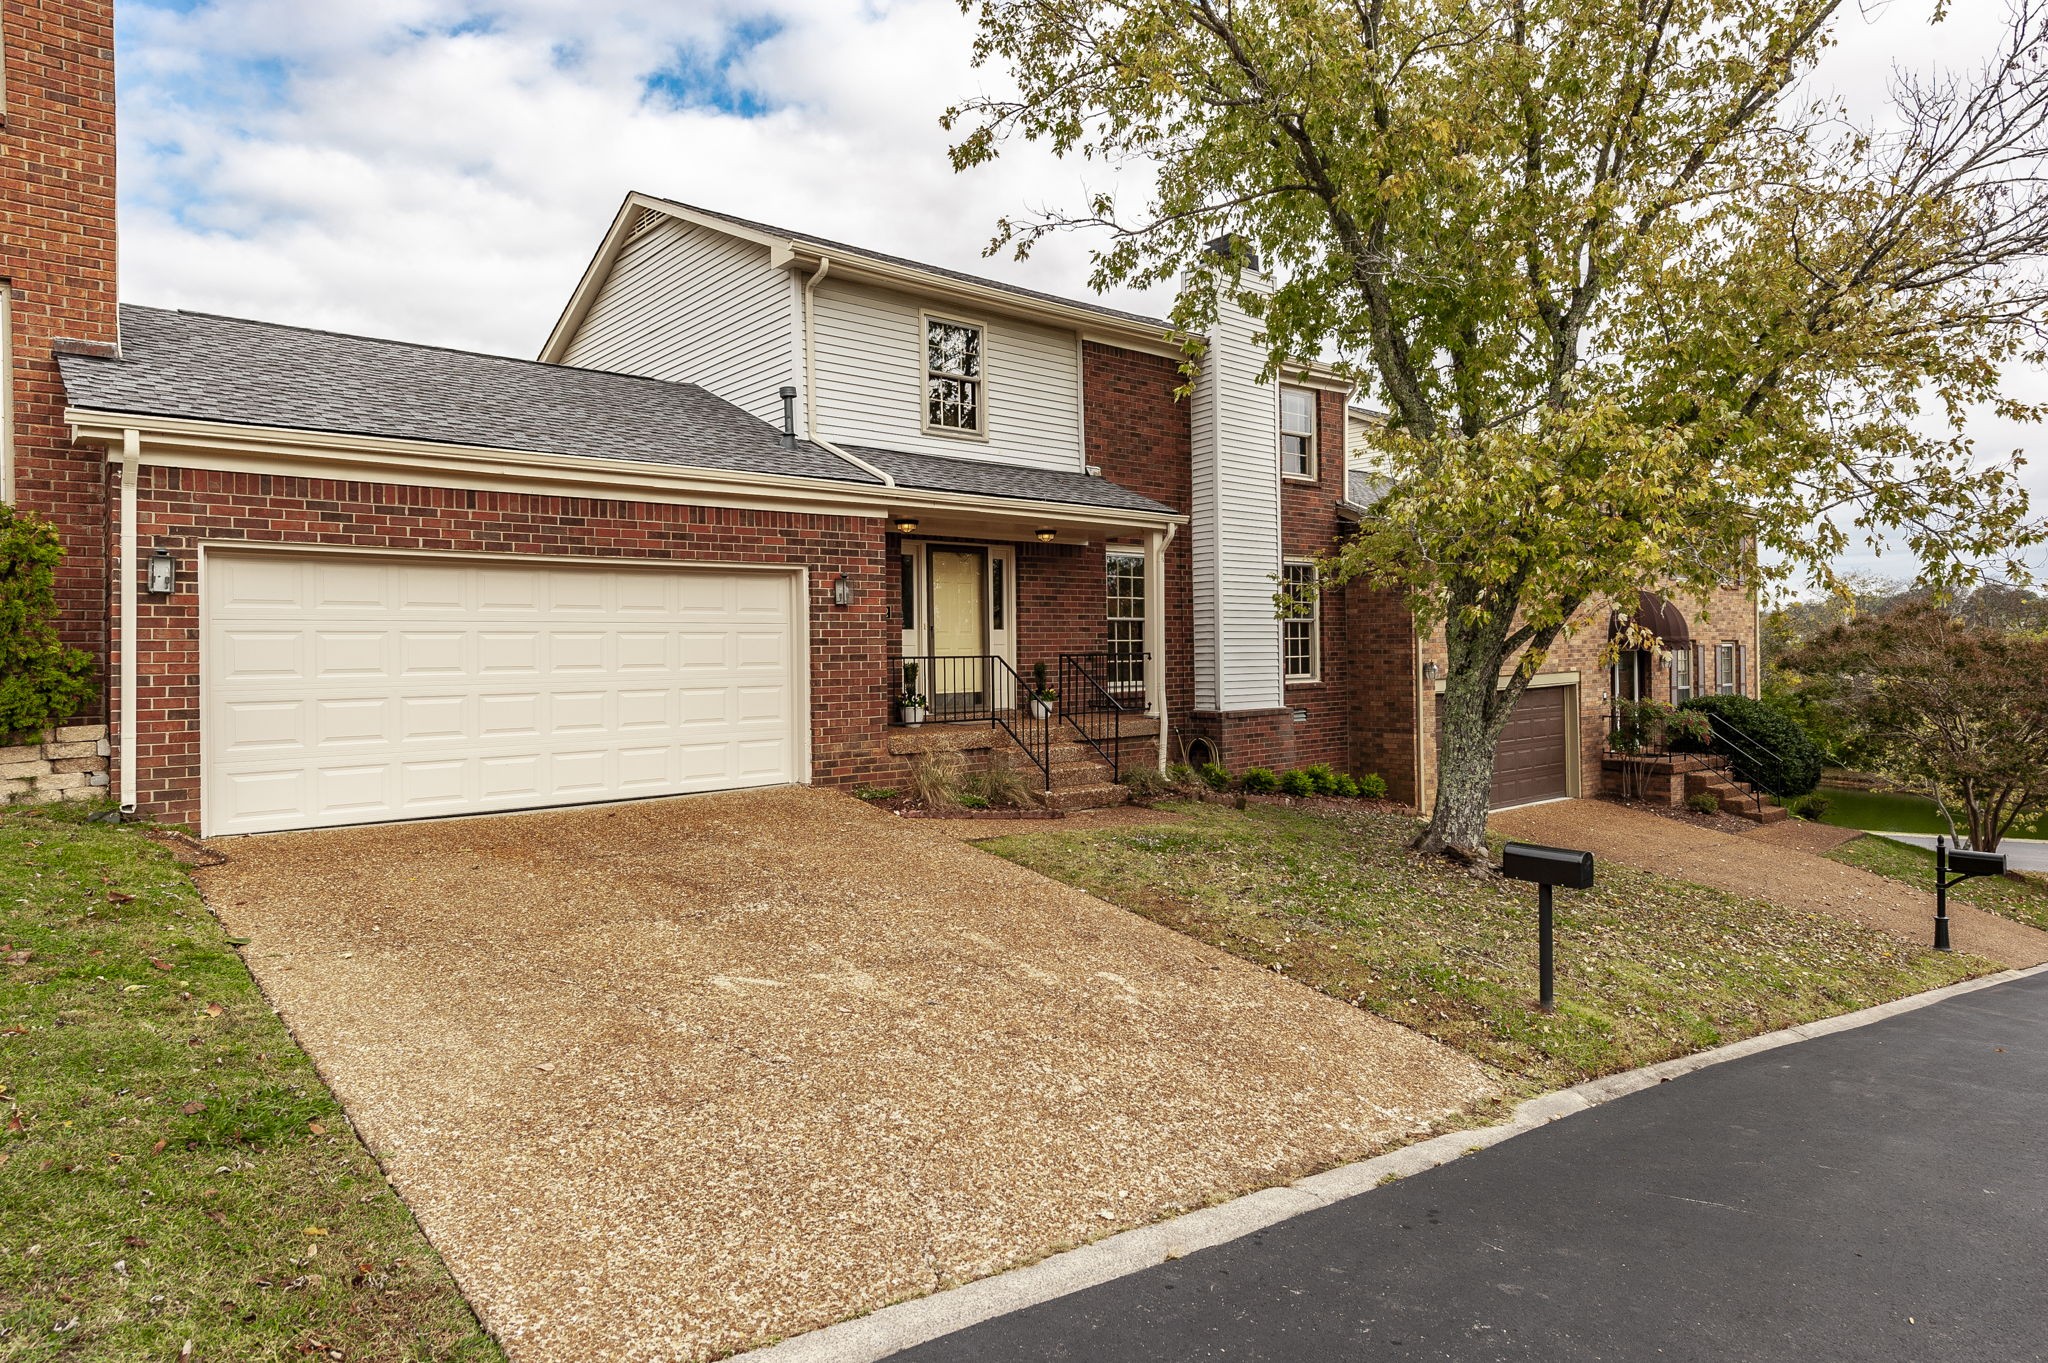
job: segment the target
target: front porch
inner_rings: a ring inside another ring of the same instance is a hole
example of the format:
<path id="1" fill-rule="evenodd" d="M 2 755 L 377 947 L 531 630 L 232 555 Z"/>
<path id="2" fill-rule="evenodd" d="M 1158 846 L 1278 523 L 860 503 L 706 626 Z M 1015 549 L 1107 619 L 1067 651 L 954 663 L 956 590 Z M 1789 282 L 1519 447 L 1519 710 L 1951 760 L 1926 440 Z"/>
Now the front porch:
<path id="1" fill-rule="evenodd" d="M 1158 767 L 1169 727 L 1162 603 L 1166 598 L 1166 551 L 1174 527 L 1126 523 L 1120 518 L 1069 506 L 1059 518 L 1006 523 L 997 517 L 898 516 L 893 521 L 889 555 L 896 568 L 888 607 L 891 687 L 886 749 L 905 759 L 942 752 L 1017 768 L 1044 791 L 1123 797 L 1115 783 L 1135 766 Z"/>

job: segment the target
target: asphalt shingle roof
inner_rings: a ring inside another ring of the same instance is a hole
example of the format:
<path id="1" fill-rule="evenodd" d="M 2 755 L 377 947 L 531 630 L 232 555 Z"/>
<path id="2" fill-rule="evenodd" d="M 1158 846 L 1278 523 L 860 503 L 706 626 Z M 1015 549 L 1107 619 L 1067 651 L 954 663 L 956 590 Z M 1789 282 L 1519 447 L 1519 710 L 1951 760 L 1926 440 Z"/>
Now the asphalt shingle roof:
<path id="1" fill-rule="evenodd" d="M 747 473 L 761 473 L 876 487 L 873 476 L 809 442 L 785 450 L 774 427 L 695 385 L 204 314 L 122 305 L 122 358 L 59 356 L 69 402 L 82 409 Z M 1173 509 L 1097 477 L 860 447 L 852 453 L 887 472 L 906 488 L 1160 514 Z"/>
<path id="2" fill-rule="evenodd" d="M 979 460 L 923 454 L 843 444 L 847 452 L 887 472 L 901 487 L 991 497 L 1066 503 L 1097 508 L 1159 514 L 1177 514 L 1175 509 L 1101 478 L 1082 474 L 997 464 Z"/>
<path id="3" fill-rule="evenodd" d="M 70 404 L 89 409 L 737 472 L 783 475 L 873 485 L 874 478 L 815 445 L 782 448 L 776 428 L 694 385 L 196 313 L 123 305 L 121 358 L 59 357 Z"/>

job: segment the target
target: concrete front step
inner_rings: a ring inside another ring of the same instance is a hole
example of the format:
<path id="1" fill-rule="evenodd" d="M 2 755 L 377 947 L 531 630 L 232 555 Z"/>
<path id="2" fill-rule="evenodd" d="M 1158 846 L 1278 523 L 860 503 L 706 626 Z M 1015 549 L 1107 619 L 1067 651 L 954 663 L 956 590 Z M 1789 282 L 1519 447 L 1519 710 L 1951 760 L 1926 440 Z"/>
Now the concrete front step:
<path id="1" fill-rule="evenodd" d="M 1100 784 L 1063 787 L 1056 787 L 1045 795 L 1048 806 L 1061 812 L 1106 808 L 1127 803 L 1130 795 L 1128 788 L 1122 785 L 1105 782 Z"/>

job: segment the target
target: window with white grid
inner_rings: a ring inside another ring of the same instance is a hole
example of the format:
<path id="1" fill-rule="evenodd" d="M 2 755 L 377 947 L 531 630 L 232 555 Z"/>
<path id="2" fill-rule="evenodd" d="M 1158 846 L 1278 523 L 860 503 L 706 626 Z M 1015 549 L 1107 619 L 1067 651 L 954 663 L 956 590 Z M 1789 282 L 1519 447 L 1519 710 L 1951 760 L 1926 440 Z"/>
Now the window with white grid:
<path id="1" fill-rule="evenodd" d="M 1286 477 L 1313 480 L 1316 476 L 1316 439 L 1315 396 L 1310 390 L 1284 387 L 1280 389 L 1280 433 L 1282 474 Z"/>
<path id="2" fill-rule="evenodd" d="M 1108 674 L 1110 685 L 1120 690 L 1141 690 L 1144 683 L 1142 655 L 1145 647 L 1145 558 L 1141 551 L 1110 549 L 1105 553 Z"/>
<path id="3" fill-rule="evenodd" d="M 1316 566 L 1309 562 L 1291 562 L 1283 565 L 1282 576 L 1283 588 L 1292 599 L 1283 616 L 1283 654 L 1286 680 L 1290 682 L 1316 681 L 1319 675 L 1319 596 L 1314 590 L 1316 582 Z"/>
<path id="4" fill-rule="evenodd" d="M 1717 691 L 1722 694 L 1733 694 L 1739 691 L 1739 679 L 1737 665 L 1737 645 L 1732 642 L 1722 642 L 1717 647 L 1716 653 L 1717 671 Z"/>
<path id="5" fill-rule="evenodd" d="M 979 326 L 933 317 L 926 317 L 926 428 L 931 431 L 979 435 L 985 431 L 983 403 L 983 330 Z"/>

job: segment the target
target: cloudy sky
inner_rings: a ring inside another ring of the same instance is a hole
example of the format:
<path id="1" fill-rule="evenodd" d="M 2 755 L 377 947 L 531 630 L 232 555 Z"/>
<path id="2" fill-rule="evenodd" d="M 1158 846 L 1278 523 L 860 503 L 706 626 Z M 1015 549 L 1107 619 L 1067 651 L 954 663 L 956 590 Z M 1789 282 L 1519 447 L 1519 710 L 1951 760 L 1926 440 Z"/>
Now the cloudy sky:
<path id="1" fill-rule="evenodd" d="M 1031 149 L 1015 149 L 995 166 L 957 177 L 946 164 L 939 112 L 1000 78 L 969 66 L 970 24 L 948 0 L 167 0 L 119 0 L 123 293 L 127 299 L 521 355 L 535 353 L 625 191 L 634 188 L 1062 293 L 1082 290 L 1086 242 L 1050 242 L 1025 263 L 979 258 L 997 216 L 1111 186 L 1102 169 L 1061 164 Z M 2002 4 L 1965 0 L 1945 25 L 1927 27 L 1932 0 L 1865 0 L 1824 70 L 1824 82 L 1859 106 L 1880 102 L 1891 63 L 1970 62 L 1990 44 Z M 1999 451 L 2025 444 L 2032 432 L 1985 424 L 1978 438 Z M 2031 479 L 2048 508 L 2048 459 Z M 1163 310 L 1164 299 L 1116 301 Z"/>

